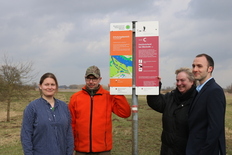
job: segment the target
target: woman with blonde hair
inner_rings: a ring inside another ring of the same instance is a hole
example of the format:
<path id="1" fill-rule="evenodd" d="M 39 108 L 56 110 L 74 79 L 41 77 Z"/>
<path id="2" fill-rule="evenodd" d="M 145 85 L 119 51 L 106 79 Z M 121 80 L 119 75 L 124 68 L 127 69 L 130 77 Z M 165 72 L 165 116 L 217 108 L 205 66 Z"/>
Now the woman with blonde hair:
<path id="1" fill-rule="evenodd" d="M 175 71 L 176 77 L 176 89 L 164 94 L 159 93 L 159 95 L 147 95 L 147 101 L 148 105 L 154 110 L 163 114 L 162 119 L 163 129 L 161 139 L 162 142 L 160 154 L 163 155 L 185 155 L 186 148 L 188 136 L 188 113 L 189 107 L 196 94 L 196 90 L 195 81 L 193 74 L 189 68 L 180 68 Z M 161 88 L 161 81 L 160 83 L 160 90 Z"/>

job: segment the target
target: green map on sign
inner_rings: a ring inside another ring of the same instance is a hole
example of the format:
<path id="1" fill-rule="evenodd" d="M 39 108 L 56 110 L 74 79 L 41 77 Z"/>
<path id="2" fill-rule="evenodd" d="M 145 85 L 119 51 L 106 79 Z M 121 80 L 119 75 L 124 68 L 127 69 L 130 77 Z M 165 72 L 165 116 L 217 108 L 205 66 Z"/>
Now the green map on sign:
<path id="1" fill-rule="evenodd" d="M 115 55 L 110 57 L 110 78 L 132 78 L 132 63 L 133 65 L 132 60 L 132 55 Z"/>

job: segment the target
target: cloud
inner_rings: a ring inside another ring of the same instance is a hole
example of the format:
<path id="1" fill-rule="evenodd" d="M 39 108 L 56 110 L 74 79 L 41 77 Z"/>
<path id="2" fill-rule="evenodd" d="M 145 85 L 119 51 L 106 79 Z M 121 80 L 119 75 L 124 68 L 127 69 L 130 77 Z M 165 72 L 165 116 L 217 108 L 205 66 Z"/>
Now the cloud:
<path id="1" fill-rule="evenodd" d="M 175 70 L 180 67 L 190 67 L 195 56 L 200 53 L 207 53 L 213 57 L 215 61 L 215 70 L 213 74 L 218 83 L 224 87 L 231 84 L 232 48 L 230 41 L 232 40 L 232 31 L 230 27 L 232 20 L 232 14 L 231 10 L 232 2 L 228 0 L 217 1 L 215 0 L 157 0 L 159 1 L 149 0 L 144 1 L 136 0 L 133 1 L 129 0 L 108 1 L 100 0 L 79 1 L 73 0 L 68 1 L 54 0 L 47 1 L 43 0 L 38 1 L 34 0 L 31 1 L 22 0 L 13 2 L 8 1 L 0 1 L 0 54 L 7 53 L 16 60 L 30 60 L 34 62 L 35 71 L 39 72 L 37 83 L 42 74 L 49 71 L 56 74 L 60 85 L 80 84 L 84 83 L 84 79 L 85 69 L 92 65 L 97 65 L 101 70 L 103 78 L 102 83 L 107 85 L 109 81 L 109 31 L 110 23 L 140 21 L 159 21 L 160 31 L 160 75 L 162 78 L 163 86 L 173 86 L 175 79 Z"/>

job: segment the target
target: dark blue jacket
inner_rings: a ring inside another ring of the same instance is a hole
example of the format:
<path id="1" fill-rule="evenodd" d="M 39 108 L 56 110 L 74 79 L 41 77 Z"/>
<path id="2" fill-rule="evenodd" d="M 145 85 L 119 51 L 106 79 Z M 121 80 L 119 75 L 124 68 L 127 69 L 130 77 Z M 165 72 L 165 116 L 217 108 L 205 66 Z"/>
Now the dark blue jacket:
<path id="1" fill-rule="evenodd" d="M 216 83 L 213 78 L 206 83 L 196 97 L 190 108 L 189 113 L 189 117 L 188 121 L 189 125 L 189 137 L 186 150 L 186 155 L 219 155 L 219 150 L 221 151 L 221 155 L 226 155 L 225 132 L 225 117 L 226 101 L 224 93 L 222 88 Z"/>
<path id="2" fill-rule="evenodd" d="M 33 101 L 25 108 L 23 117 L 21 133 L 21 140 L 24 152 L 24 155 L 72 155 L 74 146 L 73 136 L 71 126 L 71 119 L 69 111 L 67 104 L 62 101 L 55 99 L 55 103 L 54 110 L 52 110 L 50 105 L 44 98 L 40 98 Z"/>

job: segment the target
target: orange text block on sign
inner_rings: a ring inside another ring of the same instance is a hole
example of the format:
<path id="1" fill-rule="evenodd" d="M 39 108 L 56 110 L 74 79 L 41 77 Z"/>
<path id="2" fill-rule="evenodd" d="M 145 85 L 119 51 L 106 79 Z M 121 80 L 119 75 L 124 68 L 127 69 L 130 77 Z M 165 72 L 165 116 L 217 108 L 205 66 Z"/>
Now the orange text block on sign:
<path id="1" fill-rule="evenodd" d="M 110 55 L 132 55 L 132 31 L 111 31 L 110 34 Z"/>

